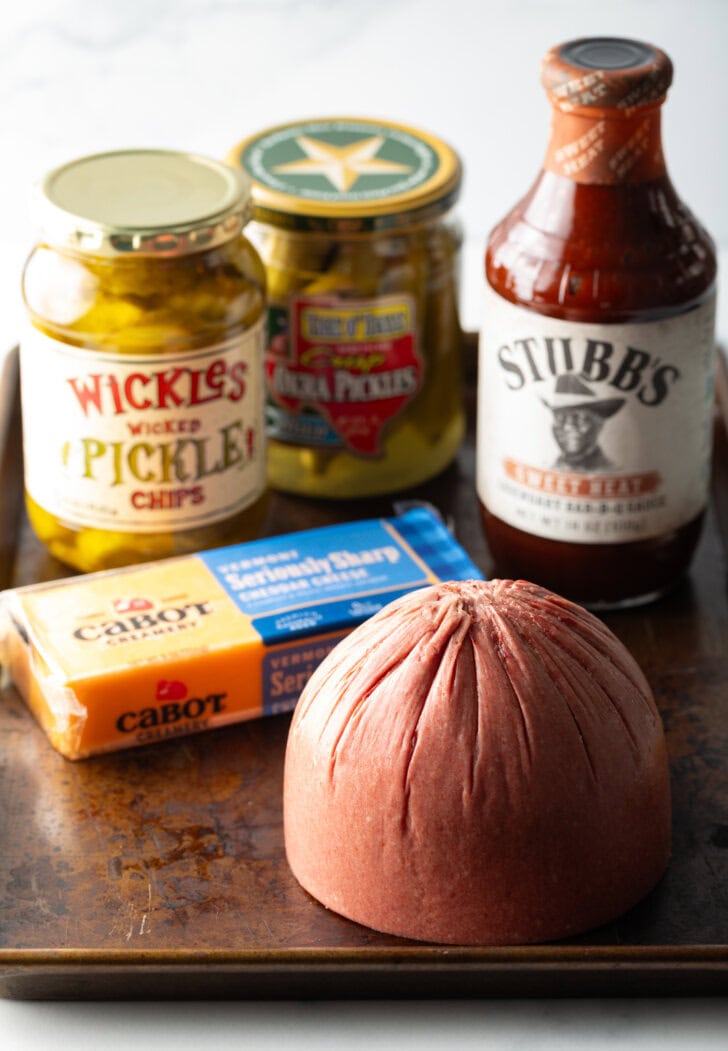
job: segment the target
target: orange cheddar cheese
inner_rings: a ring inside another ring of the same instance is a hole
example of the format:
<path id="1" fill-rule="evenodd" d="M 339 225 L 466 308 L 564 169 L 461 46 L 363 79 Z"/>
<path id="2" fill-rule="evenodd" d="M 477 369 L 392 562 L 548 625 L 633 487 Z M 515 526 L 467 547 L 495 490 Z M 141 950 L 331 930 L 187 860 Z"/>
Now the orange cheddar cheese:
<path id="1" fill-rule="evenodd" d="M 426 508 L 416 508 L 396 517 L 320 528 L 153 563 L 9 590 L 0 595 L 0 662 L 54 746 L 65 758 L 76 759 L 291 710 L 308 678 L 334 645 L 358 624 L 403 593 L 443 579 L 468 579 L 482 575 L 434 514 Z"/>

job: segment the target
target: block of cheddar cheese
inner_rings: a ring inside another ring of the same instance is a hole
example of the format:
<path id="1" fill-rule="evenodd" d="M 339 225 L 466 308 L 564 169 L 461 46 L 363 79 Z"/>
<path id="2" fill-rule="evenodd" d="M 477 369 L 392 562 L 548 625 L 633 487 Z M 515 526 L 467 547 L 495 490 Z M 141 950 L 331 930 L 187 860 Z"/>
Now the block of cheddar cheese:
<path id="1" fill-rule="evenodd" d="M 14 589 L 0 594 L 0 662 L 57 750 L 71 760 L 291 710 L 314 669 L 346 634 L 393 599 L 439 580 L 476 578 L 482 575 L 434 513 L 418 506 L 397 517 L 323 527 L 148 564 Z"/>

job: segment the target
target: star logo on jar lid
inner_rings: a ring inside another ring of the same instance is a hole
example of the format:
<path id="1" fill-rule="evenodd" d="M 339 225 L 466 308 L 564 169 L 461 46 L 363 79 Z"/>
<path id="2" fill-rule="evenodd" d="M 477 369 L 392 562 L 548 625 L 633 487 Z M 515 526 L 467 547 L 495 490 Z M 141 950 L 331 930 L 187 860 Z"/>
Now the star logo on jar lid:
<path id="1" fill-rule="evenodd" d="M 243 170 L 252 181 L 255 214 L 259 221 L 295 229 L 360 232 L 376 229 L 390 229 L 447 212 L 452 207 L 460 191 L 462 168 L 458 155 L 446 143 L 425 132 L 392 122 L 353 117 L 325 117 L 276 125 L 242 141 L 229 153 L 228 161 Z"/>
<path id="2" fill-rule="evenodd" d="M 298 160 L 276 166 L 272 171 L 283 174 L 310 175 L 322 175 L 340 192 L 347 192 L 362 175 L 383 175 L 408 173 L 412 170 L 411 166 L 376 156 L 386 141 L 382 135 L 372 136 L 341 147 L 310 136 L 301 135 L 294 140 L 306 156 Z"/>

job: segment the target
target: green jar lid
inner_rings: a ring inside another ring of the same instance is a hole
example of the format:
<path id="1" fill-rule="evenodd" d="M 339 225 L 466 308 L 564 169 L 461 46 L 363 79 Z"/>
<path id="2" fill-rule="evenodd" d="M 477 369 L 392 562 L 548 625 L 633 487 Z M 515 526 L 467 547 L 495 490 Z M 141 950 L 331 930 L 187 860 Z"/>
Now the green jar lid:
<path id="1" fill-rule="evenodd" d="M 287 228 L 336 230 L 354 233 L 396 227 L 427 220 L 450 208 L 459 194 L 462 178 L 462 164 L 452 147 L 428 133 L 401 124 L 359 118 L 331 117 L 288 123 L 265 130 L 242 141 L 229 154 L 227 160 L 241 169 L 251 178 L 255 218 Z"/>

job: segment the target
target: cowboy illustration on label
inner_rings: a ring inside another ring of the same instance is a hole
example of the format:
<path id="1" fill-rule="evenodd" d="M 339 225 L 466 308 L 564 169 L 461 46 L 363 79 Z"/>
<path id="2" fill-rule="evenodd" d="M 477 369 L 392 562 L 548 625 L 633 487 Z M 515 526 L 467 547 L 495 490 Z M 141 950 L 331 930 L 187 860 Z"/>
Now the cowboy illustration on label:
<path id="1" fill-rule="evenodd" d="M 552 400 L 541 399 L 543 404 L 553 413 L 552 433 L 561 453 L 553 464 L 553 469 L 586 472 L 612 471 L 619 468 L 605 454 L 599 443 L 606 421 L 618 413 L 625 403 L 625 398 L 599 398 L 582 379 L 572 373 L 557 377 Z"/>

